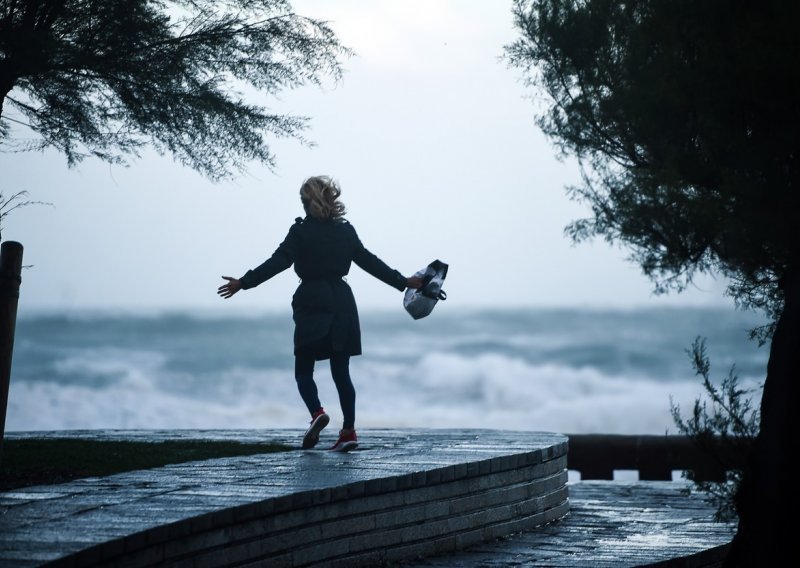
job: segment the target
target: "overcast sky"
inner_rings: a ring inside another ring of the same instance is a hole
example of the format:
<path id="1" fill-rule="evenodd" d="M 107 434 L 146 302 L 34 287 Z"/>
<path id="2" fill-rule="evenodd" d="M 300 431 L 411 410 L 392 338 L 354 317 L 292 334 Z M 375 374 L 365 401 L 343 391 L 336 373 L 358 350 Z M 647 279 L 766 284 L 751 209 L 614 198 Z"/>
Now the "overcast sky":
<path id="1" fill-rule="evenodd" d="M 350 218 L 366 247 L 408 276 L 437 258 L 451 265 L 445 285 L 448 307 L 576 306 L 611 307 L 674 305 L 733 305 L 722 294 L 723 284 L 709 279 L 683 294 L 657 298 L 638 267 L 626 260 L 626 251 L 598 242 L 573 245 L 562 232 L 567 222 L 587 214 L 587 206 L 569 201 L 564 187 L 579 182 L 579 169 L 574 161 L 558 161 L 555 149 L 534 124 L 536 107 L 518 72 L 502 62 L 503 46 L 515 40 L 509 1 L 298 1 L 292 3 L 298 13 L 328 20 L 344 44 L 354 49 L 341 84 L 283 92 L 280 100 L 258 100 L 273 109 L 310 117 L 311 149 L 291 140 L 275 142 L 276 171 L 256 165 L 234 181 L 215 184 L 166 157 L 149 153 L 126 168 L 87 160 L 71 170 L 62 155 L 55 153 L 0 154 L 0 188 L 5 196 L 24 189 L 30 199 L 50 203 L 16 209 L 5 219 L 2 238 L 21 242 L 25 248 L 20 310 L 108 308 L 128 310 L 175 309 L 287 310 L 298 279 L 291 269 L 255 289 L 223 301 L 215 294 L 223 275 L 239 276 L 268 257 L 302 211 L 298 195 L 300 183 L 309 175 L 328 174 L 340 183 Z M 401 305 L 402 295 L 353 266 L 349 279 L 361 308 L 390 308 Z"/>

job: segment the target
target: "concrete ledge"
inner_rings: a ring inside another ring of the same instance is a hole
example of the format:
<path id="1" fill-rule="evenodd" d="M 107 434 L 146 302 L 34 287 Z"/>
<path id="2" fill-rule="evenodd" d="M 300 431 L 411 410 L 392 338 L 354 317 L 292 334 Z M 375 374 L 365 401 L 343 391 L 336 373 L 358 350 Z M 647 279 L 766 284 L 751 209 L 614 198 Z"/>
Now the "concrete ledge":
<path id="1" fill-rule="evenodd" d="M 456 550 L 558 520 L 570 511 L 567 484 L 567 437 L 557 434 L 534 432 L 470 431 L 363 431 L 361 448 L 349 454 L 307 451 L 190 463 L 61 485 L 0 494 L 4 514 L 0 520 L 0 564 L 19 566 L 83 567 L 94 566 L 217 566 L 234 565 L 288 566 L 372 566 Z M 297 442 L 302 432 L 281 432 Z"/>

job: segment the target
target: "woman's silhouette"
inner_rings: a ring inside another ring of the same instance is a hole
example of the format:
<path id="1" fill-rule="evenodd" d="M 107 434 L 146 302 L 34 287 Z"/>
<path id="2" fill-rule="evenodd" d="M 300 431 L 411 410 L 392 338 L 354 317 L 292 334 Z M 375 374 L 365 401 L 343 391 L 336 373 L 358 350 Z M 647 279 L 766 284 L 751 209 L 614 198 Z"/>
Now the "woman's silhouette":
<path id="1" fill-rule="evenodd" d="M 330 449 L 336 451 L 349 451 L 358 446 L 355 426 L 355 392 L 349 372 L 349 358 L 362 353 L 360 326 L 356 302 L 350 287 L 344 280 L 353 262 L 371 275 L 401 291 L 422 286 L 422 279 L 415 277 L 406 277 L 390 267 L 363 246 L 352 224 L 344 219 L 345 207 L 339 199 L 342 190 L 328 176 L 317 176 L 306 179 L 299 190 L 306 216 L 297 218 L 285 238 L 269 259 L 240 278 L 222 276 L 227 282 L 218 288 L 218 294 L 227 300 L 240 290 L 253 288 L 293 265 L 301 281 L 292 298 L 293 317 L 295 324 L 294 338 L 295 376 L 300 394 L 311 415 L 311 423 L 303 438 L 302 448 L 312 448 L 318 443 L 320 433 L 330 420 L 319 399 L 313 376 L 315 361 L 329 359 L 331 372 L 339 397 L 343 418 L 343 425 L 337 441 Z"/>

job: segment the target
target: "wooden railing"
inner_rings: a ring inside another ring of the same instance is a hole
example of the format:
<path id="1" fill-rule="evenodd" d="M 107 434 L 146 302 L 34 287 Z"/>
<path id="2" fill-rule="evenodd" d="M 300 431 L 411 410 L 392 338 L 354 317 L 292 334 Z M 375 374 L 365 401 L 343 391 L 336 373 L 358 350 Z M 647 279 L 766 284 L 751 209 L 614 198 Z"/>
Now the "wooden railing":
<path id="1" fill-rule="evenodd" d="M 709 441 L 707 447 L 701 447 L 692 439 L 687 436 L 671 435 L 644 435 L 566 434 L 568 438 L 568 470 L 580 472 L 581 480 L 614 480 L 614 470 L 638 470 L 640 480 L 673 480 L 673 471 L 693 471 L 697 481 L 724 481 L 726 471 L 741 469 L 747 456 L 747 445 L 734 445 L 717 438 Z"/>

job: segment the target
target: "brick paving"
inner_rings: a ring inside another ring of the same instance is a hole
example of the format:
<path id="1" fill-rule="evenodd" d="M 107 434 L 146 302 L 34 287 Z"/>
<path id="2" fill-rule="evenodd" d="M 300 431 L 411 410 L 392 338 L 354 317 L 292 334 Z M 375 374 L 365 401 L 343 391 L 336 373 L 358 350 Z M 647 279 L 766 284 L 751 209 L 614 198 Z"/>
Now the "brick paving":
<path id="1" fill-rule="evenodd" d="M 579 481 L 570 484 L 570 511 L 567 516 L 556 522 L 447 555 L 398 563 L 405 568 L 446 568 L 469 567 L 502 568 L 514 566 L 542 568 L 620 568 L 650 566 L 654 568 L 695 568 L 720 566 L 735 526 L 713 521 L 713 510 L 701 494 L 690 492 L 684 482 Z"/>

